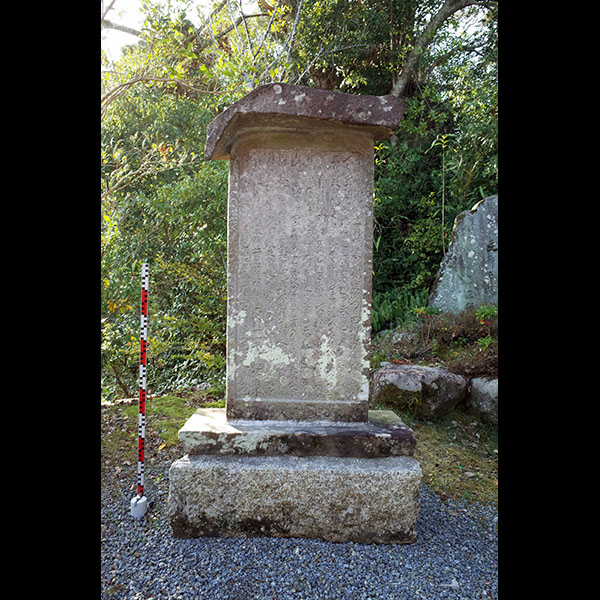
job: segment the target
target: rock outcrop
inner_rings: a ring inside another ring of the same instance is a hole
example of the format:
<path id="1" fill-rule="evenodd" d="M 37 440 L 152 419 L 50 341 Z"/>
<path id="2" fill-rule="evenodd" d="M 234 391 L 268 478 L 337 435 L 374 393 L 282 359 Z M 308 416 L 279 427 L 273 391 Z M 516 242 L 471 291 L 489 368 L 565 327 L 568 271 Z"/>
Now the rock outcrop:
<path id="1" fill-rule="evenodd" d="M 469 408 L 491 423 L 498 425 L 498 379 L 490 379 L 483 377 L 481 378 L 473 378 L 471 381 L 471 391 L 469 395 L 468 402 Z"/>
<path id="2" fill-rule="evenodd" d="M 484 304 L 498 304 L 498 195 L 482 199 L 470 210 L 460 213 L 456 218 L 449 248 L 441 264 L 437 279 L 429 300 L 429 305 L 439 308 L 444 311 L 457 313 L 466 308 L 475 308 Z"/>
<path id="3" fill-rule="evenodd" d="M 466 397 L 467 381 L 464 377 L 436 367 L 392 364 L 384 367 L 374 373 L 372 383 L 372 401 L 375 405 L 380 403 L 394 409 L 414 411 L 421 416 L 429 417 L 447 413 Z"/>

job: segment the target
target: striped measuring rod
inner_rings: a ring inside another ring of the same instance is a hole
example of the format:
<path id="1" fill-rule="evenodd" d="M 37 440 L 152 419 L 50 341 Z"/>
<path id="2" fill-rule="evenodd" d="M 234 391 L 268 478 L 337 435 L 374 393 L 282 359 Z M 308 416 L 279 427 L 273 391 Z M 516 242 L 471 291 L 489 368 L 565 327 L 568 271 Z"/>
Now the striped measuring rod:
<path id="1" fill-rule="evenodd" d="M 141 517 L 147 512 L 147 500 L 144 494 L 144 462 L 145 440 L 146 416 L 146 385 L 147 363 L 148 317 L 149 264 L 143 262 L 142 266 L 141 287 L 140 344 L 139 385 L 138 437 L 137 494 L 137 496 L 131 500 L 131 514 L 135 517 Z"/>

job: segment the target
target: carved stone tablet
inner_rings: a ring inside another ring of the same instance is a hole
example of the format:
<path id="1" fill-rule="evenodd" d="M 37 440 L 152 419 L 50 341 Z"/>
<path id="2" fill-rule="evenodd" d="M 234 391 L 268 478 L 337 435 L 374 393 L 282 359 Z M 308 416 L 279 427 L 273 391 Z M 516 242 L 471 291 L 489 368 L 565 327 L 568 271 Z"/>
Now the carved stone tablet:
<path id="1" fill-rule="evenodd" d="M 391 132 L 389 121 L 382 120 L 392 109 L 397 117 L 402 105 L 390 97 L 361 97 L 275 84 L 261 87 L 256 95 L 259 108 L 275 112 L 260 112 L 252 101 L 251 94 L 219 116 L 212 127 L 230 140 L 212 139 L 211 148 L 227 148 L 230 164 L 228 226 L 227 418 L 232 419 L 367 421 L 372 260 L 373 138 Z M 277 111 L 293 102 L 301 116 Z M 317 102 L 328 97 L 332 97 L 328 108 Z M 359 111 L 361 121 L 347 117 Z M 279 97 L 285 104 L 269 103 Z M 352 111 L 341 109 L 351 104 Z M 376 123 L 369 122 L 368 112 Z"/>

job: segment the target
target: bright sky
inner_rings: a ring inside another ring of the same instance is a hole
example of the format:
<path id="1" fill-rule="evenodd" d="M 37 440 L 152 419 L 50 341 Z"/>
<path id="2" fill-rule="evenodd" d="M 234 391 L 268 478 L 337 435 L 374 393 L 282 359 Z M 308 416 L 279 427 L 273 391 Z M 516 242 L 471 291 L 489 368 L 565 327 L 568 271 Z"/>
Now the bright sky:
<path id="1" fill-rule="evenodd" d="M 106 17 L 109 21 L 136 29 L 140 29 L 143 23 L 143 17 L 139 11 L 140 0 L 116 0 L 112 8 L 108 13 Z M 121 49 L 124 45 L 135 43 L 136 36 L 112 29 L 102 28 L 101 31 L 102 48 L 105 52 L 109 61 L 117 60 L 120 57 Z M 104 9 L 110 5 L 110 0 L 103 0 L 103 5 Z"/>
<path id="2" fill-rule="evenodd" d="M 118 24 L 127 26 L 138 30 L 142 27 L 144 20 L 143 16 L 139 10 L 141 4 L 141 0 L 115 0 L 113 7 L 108 13 L 106 17 L 109 21 Z M 109 61 L 116 61 L 120 56 L 122 47 L 136 42 L 136 36 L 112 29 L 103 28 L 101 31 L 102 47 L 106 54 Z M 241 0 L 246 14 L 253 12 L 253 8 L 257 10 L 256 4 L 256 0 Z M 192 6 L 212 6 L 212 0 L 195 0 Z M 194 11 L 191 10 L 187 16 L 192 23 L 198 25 Z M 110 5 L 111 0 L 102 0 L 102 6 L 104 10 Z M 230 5 L 233 8 L 237 2 L 233 1 Z"/>
<path id="3" fill-rule="evenodd" d="M 141 4 L 141 0 L 115 0 L 114 5 L 107 15 L 107 19 L 115 23 L 131 27 L 140 30 L 144 20 L 142 15 L 139 10 Z M 102 47 L 106 53 L 109 60 L 117 60 L 120 55 L 122 46 L 135 43 L 136 36 L 112 29 L 101 29 Z M 248 14 L 259 10 L 257 4 L 256 0 L 241 0 L 244 11 Z M 211 6 L 214 0 L 194 0 L 191 6 Z M 191 10 L 187 16 L 192 22 L 196 24 L 195 11 Z M 110 5 L 111 0 L 101 0 L 103 10 Z M 240 0 L 232 0 L 230 4 L 232 9 Z M 466 25 L 468 30 L 469 24 Z"/>

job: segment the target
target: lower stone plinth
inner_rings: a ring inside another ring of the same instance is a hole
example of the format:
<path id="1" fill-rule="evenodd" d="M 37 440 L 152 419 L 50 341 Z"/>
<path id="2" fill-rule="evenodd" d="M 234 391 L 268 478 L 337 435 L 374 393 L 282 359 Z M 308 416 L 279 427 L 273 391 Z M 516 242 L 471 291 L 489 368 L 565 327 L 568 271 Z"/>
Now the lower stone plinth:
<path id="1" fill-rule="evenodd" d="M 289 455 L 300 456 L 322 456 L 366 458 L 381 458 L 389 456 L 413 456 L 416 441 L 413 433 L 392 410 L 368 410 L 368 421 L 362 423 L 319 421 L 259 421 L 228 420 L 224 408 L 200 408 L 193 414 L 179 431 L 179 439 L 186 454 L 209 454 L 259 456 Z"/>
<path id="2" fill-rule="evenodd" d="M 347 458 L 327 456 L 254 456 L 186 455 L 171 465 L 168 510 L 170 523 L 175 537 L 197 537 L 204 536 L 237 537 L 257 536 L 318 538 L 334 542 L 385 543 L 409 543 L 415 541 L 422 473 L 417 461 L 412 456 L 398 456 L 382 458 Z"/>

